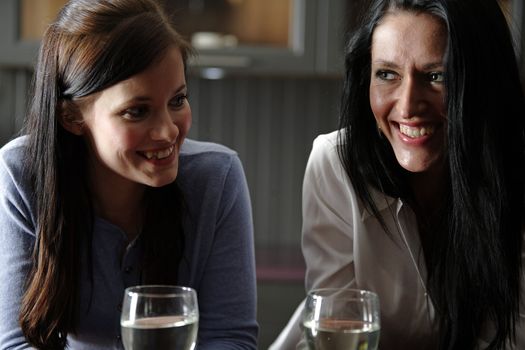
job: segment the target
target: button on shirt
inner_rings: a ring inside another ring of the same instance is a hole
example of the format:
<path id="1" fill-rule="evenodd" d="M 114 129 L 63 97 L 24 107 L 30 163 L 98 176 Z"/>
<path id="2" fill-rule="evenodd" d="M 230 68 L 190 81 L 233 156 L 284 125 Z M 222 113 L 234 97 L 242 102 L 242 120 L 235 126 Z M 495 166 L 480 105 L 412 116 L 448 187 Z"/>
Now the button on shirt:
<path id="1" fill-rule="evenodd" d="M 85 331 L 77 335 L 71 334 L 68 338 L 69 346 L 73 349 L 87 349 L 106 348 L 123 349 L 120 334 L 120 314 L 122 310 L 123 292 L 125 288 L 140 284 L 140 274 L 137 269 L 133 274 L 129 266 L 138 264 L 140 256 L 140 241 L 139 237 L 130 243 L 125 232 L 118 227 L 100 218 L 96 218 L 94 224 L 92 249 L 93 259 L 93 279 L 92 284 L 87 267 L 87 261 L 83 265 L 80 292 L 80 303 L 81 307 L 78 328 Z M 92 334 L 98 335 L 95 339 Z"/>

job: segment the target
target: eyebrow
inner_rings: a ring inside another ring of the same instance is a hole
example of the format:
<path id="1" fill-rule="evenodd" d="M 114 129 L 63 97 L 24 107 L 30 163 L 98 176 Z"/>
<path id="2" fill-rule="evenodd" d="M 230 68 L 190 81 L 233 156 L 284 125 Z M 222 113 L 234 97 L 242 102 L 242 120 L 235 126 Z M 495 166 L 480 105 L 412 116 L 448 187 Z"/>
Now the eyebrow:
<path id="1" fill-rule="evenodd" d="M 136 96 L 129 100 L 130 101 L 146 101 L 152 99 L 148 96 L 142 96 L 138 95 L 140 96 Z M 186 88 L 186 84 L 182 84 L 181 86 L 176 89 L 173 93 L 173 95 L 174 95 L 180 92 Z"/>
<path id="2" fill-rule="evenodd" d="M 383 66 L 387 68 L 398 69 L 401 67 L 392 61 L 384 60 L 379 59 L 372 62 L 373 64 Z M 428 63 L 423 66 L 423 70 L 429 70 L 437 68 L 442 68 L 443 66 L 443 62 L 431 62 L 429 63 Z"/>
<path id="3" fill-rule="evenodd" d="M 146 102 L 151 100 L 151 97 L 147 96 L 139 95 L 137 96 L 135 96 L 130 99 L 123 102 L 124 103 L 122 103 L 118 105 L 123 106 L 132 102 Z M 177 94 L 186 88 L 188 86 L 185 84 L 183 84 L 177 88 L 173 93 L 173 95 Z"/>

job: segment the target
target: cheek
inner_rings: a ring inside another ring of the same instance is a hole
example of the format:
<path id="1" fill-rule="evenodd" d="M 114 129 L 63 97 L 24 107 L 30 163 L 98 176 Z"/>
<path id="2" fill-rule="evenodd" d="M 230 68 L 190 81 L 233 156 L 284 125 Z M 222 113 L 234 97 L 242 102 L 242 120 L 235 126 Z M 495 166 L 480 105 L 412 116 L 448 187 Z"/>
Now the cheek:
<path id="1" fill-rule="evenodd" d="M 133 151 L 143 142 L 144 134 L 141 127 L 138 126 L 134 127 L 112 122 L 112 118 L 106 116 L 102 118 L 95 118 L 86 122 L 86 137 L 93 154 L 102 159 L 108 160 L 116 157 L 120 158 Z"/>
<path id="2" fill-rule="evenodd" d="M 181 117 L 176 124 L 179 129 L 179 132 L 182 137 L 185 137 L 188 133 L 192 123 L 192 115 L 191 110 L 188 106 L 188 109 Z"/>
<path id="3" fill-rule="evenodd" d="M 445 101 L 445 97 L 443 96 L 437 101 L 438 109 L 439 112 L 443 118 L 443 119 L 447 119 L 447 112 L 448 107 Z"/>
<path id="4" fill-rule="evenodd" d="M 145 133 L 138 128 L 117 128 L 108 129 L 104 135 L 99 135 L 98 139 L 94 141 L 97 142 L 99 148 L 103 147 L 103 151 L 106 155 L 117 154 L 121 157 L 129 153 L 134 153 L 144 141 Z"/>
<path id="5" fill-rule="evenodd" d="M 127 133 L 114 137 L 113 142 L 114 147 L 118 150 L 119 148 L 122 152 L 129 151 L 134 152 L 136 148 L 140 148 L 140 146 L 144 141 L 145 137 L 144 137 L 143 133 L 127 132 Z"/>
<path id="6" fill-rule="evenodd" d="M 386 122 L 387 116 L 388 115 L 387 110 L 387 102 L 384 97 L 384 96 L 378 89 L 371 85 L 370 92 L 370 106 L 375 118 L 378 123 L 382 123 Z"/>
<path id="7" fill-rule="evenodd" d="M 444 94 L 435 94 L 427 99 L 427 113 L 431 115 L 435 118 L 439 118 L 439 117 L 446 121 L 447 117 L 447 113 L 448 107 L 445 100 Z"/>
<path id="8" fill-rule="evenodd" d="M 108 139 L 108 143 L 112 144 L 115 149 L 120 149 L 120 150 L 132 148 L 142 142 L 145 136 L 143 129 L 140 125 L 120 125 L 112 125 L 112 127 L 107 130 L 106 138 Z"/>

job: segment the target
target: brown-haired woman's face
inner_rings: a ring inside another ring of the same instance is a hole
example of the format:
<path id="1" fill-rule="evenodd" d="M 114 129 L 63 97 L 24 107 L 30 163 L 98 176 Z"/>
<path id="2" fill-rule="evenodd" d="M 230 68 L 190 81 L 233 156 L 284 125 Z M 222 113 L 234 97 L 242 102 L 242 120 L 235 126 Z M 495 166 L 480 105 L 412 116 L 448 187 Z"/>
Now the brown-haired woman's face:
<path id="1" fill-rule="evenodd" d="M 189 130 L 191 123 L 191 112 L 187 97 L 187 90 L 183 63 L 180 51 L 176 48 L 170 48 L 163 57 L 145 70 L 90 97 L 85 105 L 81 108 L 83 120 L 82 130 L 89 144 L 91 162 L 94 166 L 94 182 L 112 180 L 137 183 L 155 187 L 163 186 L 174 181 L 178 172 L 178 161 L 180 148 Z"/>
<path id="2" fill-rule="evenodd" d="M 385 137 L 389 140 L 397 160 L 402 167 L 411 172 L 424 172 L 442 165 L 445 151 L 446 123 L 445 88 L 443 80 L 444 64 L 444 56 L 447 44 L 446 29 L 439 19 L 428 14 L 399 11 L 385 16 L 374 32 L 372 40 L 371 63 L 370 104 L 377 123 Z"/>

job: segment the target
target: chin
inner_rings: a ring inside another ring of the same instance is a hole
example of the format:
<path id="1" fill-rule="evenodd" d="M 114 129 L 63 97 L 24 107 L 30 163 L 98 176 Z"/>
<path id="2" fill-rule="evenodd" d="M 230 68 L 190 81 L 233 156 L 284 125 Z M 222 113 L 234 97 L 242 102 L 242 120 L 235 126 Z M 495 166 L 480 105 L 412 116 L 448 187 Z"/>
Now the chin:
<path id="1" fill-rule="evenodd" d="M 442 163 L 438 161 L 429 162 L 425 162 L 421 163 L 422 162 L 414 163 L 407 163 L 399 162 L 399 159 L 398 161 L 399 165 L 404 169 L 409 172 L 414 173 L 424 173 L 431 172 L 435 170 L 441 169 L 442 167 L 441 168 Z"/>
<path id="2" fill-rule="evenodd" d="M 175 177 L 173 180 L 161 182 L 156 182 L 150 185 L 152 187 L 154 187 L 158 188 L 166 186 L 174 182 L 175 181 Z"/>
<path id="3" fill-rule="evenodd" d="M 396 152 L 395 154 L 398 164 L 404 169 L 409 172 L 414 173 L 422 173 L 431 171 L 434 169 L 440 169 L 443 165 L 443 154 L 440 152 L 433 152 L 433 154 L 429 154 L 429 152 L 424 153 L 406 152 Z"/>
<path id="4" fill-rule="evenodd" d="M 168 185 L 172 183 L 176 180 L 176 173 L 174 176 L 166 177 L 155 179 L 147 179 L 149 180 L 144 183 L 148 186 L 157 188 L 162 187 Z"/>
<path id="5" fill-rule="evenodd" d="M 402 167 L 402 168 L 411 173 L 422 173 L 428 170 L 428 168 L 421 167 L 405 166 L 401 165 Z"/>

